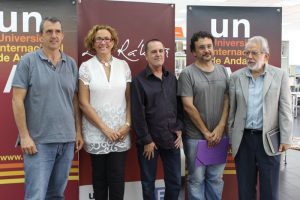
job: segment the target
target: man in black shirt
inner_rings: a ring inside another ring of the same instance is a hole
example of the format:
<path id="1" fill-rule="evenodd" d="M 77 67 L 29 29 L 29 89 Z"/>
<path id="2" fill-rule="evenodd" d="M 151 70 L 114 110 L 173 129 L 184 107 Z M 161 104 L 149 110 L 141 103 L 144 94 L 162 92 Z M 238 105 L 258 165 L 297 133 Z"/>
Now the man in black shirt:
<path id="1" fill-rule="evenodd" d="M 133 124 L 137 137 L 137 148 L 141 177 L 144 200 L 155 200 L 154 190 L 158 155 L 160 155 L 163 163 L 165 187 L 165 200 L 171 200 L 178 199 L 181 183 L 180 154 L 181 134 L 182 124 L 178 117 L 178 109 L 176 91 L 177 85 L 177 81 L 175 76 L 169 72 L 163 67 L 165 55 L 164 46 L 158 39 L 152 39 L 145 43 L 145 57 L 148 63 L 145 69 L 132 80 L 132 114 Z"/>

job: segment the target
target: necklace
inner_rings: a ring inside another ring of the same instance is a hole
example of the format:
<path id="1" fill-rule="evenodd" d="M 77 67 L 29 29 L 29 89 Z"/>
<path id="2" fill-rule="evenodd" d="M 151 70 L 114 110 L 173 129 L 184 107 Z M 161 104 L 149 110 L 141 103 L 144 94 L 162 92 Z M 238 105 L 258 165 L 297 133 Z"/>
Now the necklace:
<path id="1" fill-rule="evenodd" d="M 104 66 L 105 67 L 109 68 L 110 66 L 111 65 L 107 62 L 103 63 L 101 62 Z"/>
<path id="2" fill-rule="evenodd" d="M 109 68 L 110 66 L 110 62 L 112 61 L 112 57 L 110 58 L 108 62 L 105 62 L 101 61 L 99 57 L 97 55 L 96 57 L 101 64 L 106 68 Z"/>

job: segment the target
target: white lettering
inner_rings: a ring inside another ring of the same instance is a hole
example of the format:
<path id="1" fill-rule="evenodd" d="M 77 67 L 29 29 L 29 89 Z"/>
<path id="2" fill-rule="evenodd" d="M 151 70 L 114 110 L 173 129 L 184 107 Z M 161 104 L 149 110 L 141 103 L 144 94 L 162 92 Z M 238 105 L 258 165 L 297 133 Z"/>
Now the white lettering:
<path id="1" fill-rule="evenodd" d="M 239 20 L 237 19 L 233 19 L 232 25 L 233 29 L 232 36 L 234 38 L 238 38 L 239 36 L 239 27 L 242 23 L 244 26 L 244 36 L 245 38 L 249 38 L 250 36 L 250 23 L 248 20 L 244 19 Z M 222 21 L 223 23 L 221 32 L 217 32 L 217 20 L 215 19 L 211 19 L 211 32 L 213 36 L 217 38 L 224 37 L 228 37 L 229 32 L 228 29 L 228 23 L 229 25 L 228 19 L 223 19 Z"/>
<path id="2" fill-rule="evenodd" d="M 17 32 L 17 12 L 11 12 L 11 21 L 10 26 L 6 27 L 5 28 L 4 21 L 4 12 L 2 11 L 0 11 L 0 32 Z"/>
<path id="3" fill-rule="evenodd" d="M 23 32 L 29 32 L 29 21 L 32 16 L 35 20 L 36 29 L 34 30 L 37 32 L 39 32 L 39 27 L 42 20 L 42 18 L 41 14 L 37 12 L 33 12 L 29 13 L 27 12 L 23 12 Z"/>
<path id="4" fill-rule="evenodd" d="M 88 55 L 92 57 L 94 56 L 90 53 L 89 53 L 88 49 L 87 51 L 83 52 L 81 56 L 84 57 L 86 55 Z"/>
<path id="5" fill-rule="evenodd" d="M 0 32 L 18 32 L 18 17 L 17 12 L 10 12 L 11 17 L 10 18 L 10 23 L 7 23 L 7 21 L 4 25 L 4 12 L 2 11 L 0 11 Z M 34 18 L 35 20 L 35 32 L 39 32 L 39 27 L 42 20 L 42 17 L 40 13 L 36 12 L 22 12 L 22 23 L 23 21 L 22 27 L 23 25 L 22 30 L 24 32 L 29 32 L 29 22 L 31 18 Z M 6 23 L 6 27 L 5 25 Z"/>
<path id="6" fill-rule="evenodd" d="M 140 61 L 139 60 L 139 59 L 135 57 L 137 56 L 136 53 L 139 49 L 139 55 L 141 56 L 145 55 L 145 52 L 144 52 L 142 47 L 144 46 L 143 41 L 142 39 L 137 48 L 138 49 L 131 50 L 133 51 L 128 51 L 126 54 L 126 50 L 127 51 L 129 47 L 130 41 L 128 38 L 126 41 L 125 39 L 125 41 L 121 47 L 122 48 L 119 48 L 117 52 L 118 52 L 118 56 L 122 55 L 123 57 L 129 61 L 134 62 Z"/>
<path id="7" fill-rule="evenodd" d="M 156 190 L 157 194 L 157 198 L 155 199 L 159 200 L 163 200 L 165 195 L 165 189 L 163 188 L 159 188 Z"/>
<path id="8" fill-rule="evenodd" d="M 238 38 L 239 29 L 238 31 L 238 29 L 240 24 L 243 24 L 244 26 L 244 36 L 245 38 L 249 38 L 250 36 L 250 24 L 248 20 L 244 19 L 239 20 L 235 19 L 233 21 L 233 38 Z"/>
<path id="9" fill-rule="evenodd" d="M 3 93 L 10 93 L 12 85 L 13 77 L 14 77 L 17 65 L 13 65 L 12 69 L 9 76 L 5 87 L 3 91 Z"/>
<path id="10" fill-rule="evenodd" d="M 223 29 L 221 33 L 218 33 L 217 30 L 217 20 L 215 19 L 211 19 L 211 32 L 213 36 L 217 38 L 224 37 L 228 37 L 228 19 L 223 19 Z"/>
<path id="11" fill-rule="evenodd" d="M 127 38 L 123 44 L 122 44 L 121 48 L 119 48 L 117 52 L 118 52 L 118 56 L 122 56 L 127 60 L 132 62 L 136 62 L 140 60 L 140 57 L 145 55 L 144 48 L 144 40 L 143 38 L 137 47 L 137 48 L 130 51 L 129 48 L 130 44 L 130 40 L 128 39 Z M 169 52 L 170 48 L 165 48 L 166 57 L 170 56 L 169 55 Z"/>
<path id="12" fill-rule="evenodd" d="M 117 51 L 119 57 L 123 57 L 124 58 L 128 61 L 132 62 L 136 62 L 140 60 L 140 58 L 144 56 L 145 55 L 144 48 L 144 39 L 141 40 L 136 49 L 130 49 L 130 39 L 126 39 L 125 41 Z M 88 50 L 84 52 L 80 55 L 83 57 L 87 55 L 92 57 L 93 56 Z M 165 46 L 165 52 L 167 58 L 169 55 L 170 48 L 166 48 Z"/>

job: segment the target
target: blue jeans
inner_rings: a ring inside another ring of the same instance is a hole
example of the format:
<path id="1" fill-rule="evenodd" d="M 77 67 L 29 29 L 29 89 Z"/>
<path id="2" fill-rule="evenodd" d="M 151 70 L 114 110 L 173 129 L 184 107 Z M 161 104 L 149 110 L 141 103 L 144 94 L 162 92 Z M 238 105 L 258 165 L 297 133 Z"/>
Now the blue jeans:
<path id="1" fill-rule="evenodd" d="M 38 152 L 33 155 L 24 154 L 24 160 L 25 182 L 25 200 L 57 200 L 64 199 L 64 191 L 66 187 L 68 179 L 70 169 L 74 155 L 74 141 L 69 143 L 60 143 L 40 144 L 36 144 Z"/>
<path id="2" fill-rule="evenodd" d="M 188 171 L 187 182 L 188 180 L 188 199 L 191 200 L 222 200 L 222 194 L 224 183 L 222 178 L 224 170 L 226 163 L 222 164 L 215 165 L 203 166 L 195 167 L 196 152 L 197 146 L 199 140 L 184 137 L 183 140 L 184 149 Z"/>
<path id="3" fill-rule="evenodd" d="M 178 198 L 181 187 L 181 170 L 180 149 L 162 149 L 158 148 L 154 154 L 154 158 L 147 160 L 143 154 L 144 150 L 144 146 L 137 145 L 138 160 L 139 160 L 141 178 L 143 194 L 143 200 L 155 200 L 155 181 L 156 177 L 157 163 L 158 155 L 160 156 L 163 164 L 164 174 L 165 189 L 165 193 L 164 200 L 177 200 Z"/>

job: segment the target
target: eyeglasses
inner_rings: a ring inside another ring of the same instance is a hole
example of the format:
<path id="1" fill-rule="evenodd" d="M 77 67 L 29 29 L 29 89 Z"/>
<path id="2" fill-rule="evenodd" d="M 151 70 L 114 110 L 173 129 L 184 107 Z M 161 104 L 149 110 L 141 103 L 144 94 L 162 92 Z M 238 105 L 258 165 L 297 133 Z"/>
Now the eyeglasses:
<path id="1" fill-rule="evenodd" d="M 246 56 L 249 56 L 251 54 L 253 56 L 257 56 L 265 52 L 251 51 L 245 50 L 244 52 L 243 50 L 243 54 Z"/>
<path id="2" fill-rule="evenodd" d="M 100 37 L 96 37 L 94 40 L 94 42 L 100 43 L 104 41 L 106 43 L 108 43 L 112 41 L 113 39 L 106 37 L 104 38 Z"/>

